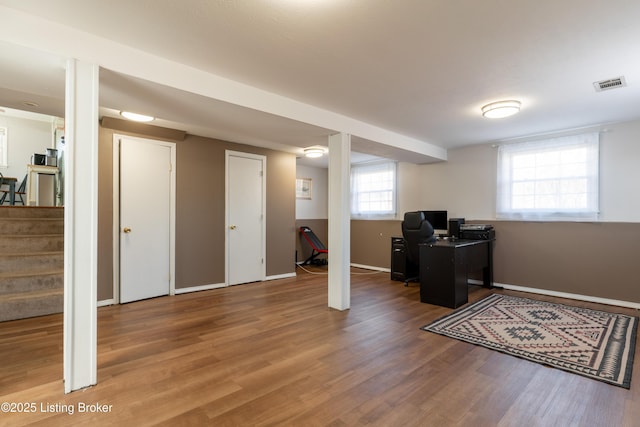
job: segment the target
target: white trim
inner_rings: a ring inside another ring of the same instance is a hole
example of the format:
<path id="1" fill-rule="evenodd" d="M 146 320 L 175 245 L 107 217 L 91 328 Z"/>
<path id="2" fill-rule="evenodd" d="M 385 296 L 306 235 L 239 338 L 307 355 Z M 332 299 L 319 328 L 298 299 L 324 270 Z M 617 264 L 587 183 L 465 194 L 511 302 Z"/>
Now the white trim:
<path id="1" fill-rule="evenodd" d="M 98 143 L 99 66 L 92 63 L 70 59 L 66 63 L 65 112 L 66 122 L 65 199 L 64 222 L 64 297 L 63 320 L 63 376 L 65 394 L 97 384 L 97 282 L 98 188 Z"/>
<path id="2" fill-rule="evenodd" d="M 169 289 L 170 295 L 175 295 L 175 258 L 176 236 L 176 209 L 177 175 L 176 171 L 177 167 L 177 160 L 176 143 L 170 142 L 164 142 L 164 145 L 170 147 L 171 169 L 170 194 L 170 246 L 169 250 L 170 264 L 170 285 Z"/>
<path id="3" fill-rule="evenodd" d="M 116 303 L 115 299 L 112 298 L 110 299 L 98 301 L 97 306 L 98 307 L 102 307 L 106 306 L 115 305 Z"/>
<path id="4" fill-rule="evenodd" d="M 230 224 L 229 199 L 230 195 L 229 168 L 229 157 L 240 157 L 262 161 L 262 187 L 261 191 L 262 201 L 261 208 L 262 212 L 261 248 L 261 256 L 263 260 L 261 267 L 261 276 L 259 280 L 265 281 L 266 275 L 266 226 L 267 222 L 266 213 L 266 192 L 267 170 L 267 156 L 250 153 L 230 150 L 225 150 L 225 241 L 225 283 L 229 286 L 229 264 L 230 260 L 229 249 L 229 230 Z"/>
<path id="5" fill-rule="evenodd" d="M 170 272 L 169 295 L 175 295 L 176 291 L 175 284 L 175 245 L 176 239 L 175 235 L 176 225 L 176 143 L 167 141 L 136 137 L 128 135 L 113 133 L 113 198 L 112 196 L 113 207 L 113 298 L 116 304 L 120 303 L 120 250 L 119 246 L 120 238 L 120 206 L 119 202 L 120 198 L 120 142 L 122 138 L 137 141 L 145 142 L 167 147 L 170 149 L 171 164 L 170 181 L 170 216 L 169 221 L 170 255 Z"/>
<path id="6" fill-rule="evenodd" d="M 120 135 L 114 134 L 112 140 L 112 230 L 112 275 L 113 283 L 112 298 L 115 304 L 119 304 L 120 300 L 120 268 L 119 264 L 120 256 L 120 249 L 119 245 L 120 239 L 120 226 L 119 222 L 120 202 L 120 194 L 119 190 L 120 182 Z"/>
<path id="7" fill-rule="evenodd" d="M 350 265 L 351 267 L 364 269 L 376 271 L 385 272 L 391 272 L 391 268 L 386 268 L 374 266 L 365 265 L 361 264 L 351 263 Z"/>
<path id="8" fill-rule="evenodd" d="M 296 273 L 294 272 L 290 273 L 286 273 L 277 275 L 273 275 L 265 277 L 264 280 L 264 281 L 268 281 L 281 279 L 292 278 L 296 277 Z"/>
<path id="9" fill-rule="evenodd" d="M 328 136 L 329 154 L 328 187 L 328 249 L 331 254 L 331 260 L 328 267 L 328 307 L 339 310 L 346 310 L 350 308 L 351 290 L 350 262 L 351 240 L 350 177 L 351 135 L 344 133 Z"/>
<path id="10" fill-rule="evenodd" d="M 196 286 L 184 288 L 181 288 L 175 289 L 175 295 L 183 294 L 188 293 L 209 290 L 222 288 L 228 286 L 224 283 L 220 283 L 218 284 L 213 284 Z"/>
<path id="11" fill-rule="evenodd" d="M 635 309 L 640 309 L 640 303 L 590 296 L 586 295 L 561 292 L 544 289 L 534 288 L 508 284 L 505 284 L 494 282 L 494 286 L 514 291 L 530 293 L 582 301 L 589 302 Z M 482 281 L 476 280 L 469 280 L 469 283 L 474 284 L 482 285 Z"/>

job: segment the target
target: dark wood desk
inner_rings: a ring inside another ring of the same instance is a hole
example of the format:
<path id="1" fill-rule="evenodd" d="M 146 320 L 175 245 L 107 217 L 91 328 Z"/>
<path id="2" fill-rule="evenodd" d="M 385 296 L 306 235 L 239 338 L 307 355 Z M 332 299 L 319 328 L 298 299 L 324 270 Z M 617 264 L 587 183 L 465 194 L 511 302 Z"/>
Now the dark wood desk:
<path id="1" fill-rule="evenodd" d="M 468 302 L 468 286 L 467 279 L 470 272 L 482 271 L 484 287 L 493 287 L 493 240 L 443 240 L 432 243 L 420 245 L 419 253 L 420 259 L 420 302 L 433 304 L 452 308 L 456 308 Z"/>
<path id="2" fill-rule="evenodd" d="M 10 205 L 15 205 L 15 187 L 17 180 L 17 178 L 11 177 L 3 177 L 2 179 L 2 183 L 8 185 L 9 187 L 9 197 Z"/>

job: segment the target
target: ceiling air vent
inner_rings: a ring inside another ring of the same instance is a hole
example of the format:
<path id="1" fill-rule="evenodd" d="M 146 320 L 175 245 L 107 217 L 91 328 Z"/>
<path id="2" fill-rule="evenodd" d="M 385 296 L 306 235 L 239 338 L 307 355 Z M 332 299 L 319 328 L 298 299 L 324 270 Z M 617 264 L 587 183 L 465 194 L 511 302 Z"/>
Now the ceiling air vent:
<path id="1" fill-rule="evenodd" d="M 593 83 L 594 87 L 597 92 L 614 89 L 626 86 L 626 81 L 623 75 L 620 77 L 614 78 L 596 82 Z"/>

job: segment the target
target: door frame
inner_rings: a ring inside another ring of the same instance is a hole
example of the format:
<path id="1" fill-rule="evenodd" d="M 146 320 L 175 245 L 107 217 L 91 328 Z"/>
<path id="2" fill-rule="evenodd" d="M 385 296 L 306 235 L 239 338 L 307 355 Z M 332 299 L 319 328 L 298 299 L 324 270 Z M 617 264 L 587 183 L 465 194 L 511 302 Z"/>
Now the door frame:
<path id="1" fill-rule="evenodd" d="M 169 148 L 171 160 L 170 183 L 170 217 L 169 221 L 170 269 L 169 295 L 175 295 L 175 249 L 176 195 L 176 144 L 171 142 L 146 138 L 135 137 L 127 135 L 114 133 L 113 138 L 113 223 L 113 298 L 114 304 L 120 304 L 120 230 L 121 226 L 120 221 L 120 142 L 122 138 L 148 143 L 151 143 Z"/>
<path id="2" fill-rule="evenodd" d="M 261 267 L 261 281 L 266 280 L 266 190 L 267 168 L 266 156 L 243 152 L 229 150 L 225 150 L 225 285 L 230 287 L 229 276 L 230 257 L 229 248 L 230 244 L 229 240 L 230 224 L 230 190 L 229 167 L 229 157 L 241 157 L 260 161 L 262 165 L 262 182 L 261 195 L 262 199 L 261 210 L 262 221 L 261 240 L 261 256 L 263 260 Z"/>

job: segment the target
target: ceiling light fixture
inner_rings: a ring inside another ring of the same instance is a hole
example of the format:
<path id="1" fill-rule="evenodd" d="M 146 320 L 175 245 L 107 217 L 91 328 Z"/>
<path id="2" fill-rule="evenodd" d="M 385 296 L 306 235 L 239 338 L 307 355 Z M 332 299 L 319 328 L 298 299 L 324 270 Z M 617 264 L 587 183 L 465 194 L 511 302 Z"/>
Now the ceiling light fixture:
<path id="1" fill-rule="evenodd" d="M 144 115 L 130 112 L 126 111 L 121 111 L 120 114 L 121 115 L 126 118 L 133 121 L 142 122 L 149 122 L 155 120 L 155 118 L 151 116 Z"/>
<path id="2" fill-rule="evenodd" d="M 504 101 L 500 101 L 488 104 L 482 107 L 482 116 L 489 118 L 502 118 L 510 116 L 515 114 L 520 111 L 521 103 L 515 100 L 508 100 Z"/>
<path id="3" fill-rule="evenodd" d="M 317 158 L 321 157 L 325 154 L 325 150 L 323 148 L 317 147 L 311 147 L 303 149 L 305 157 L 312 158 Z"/>

